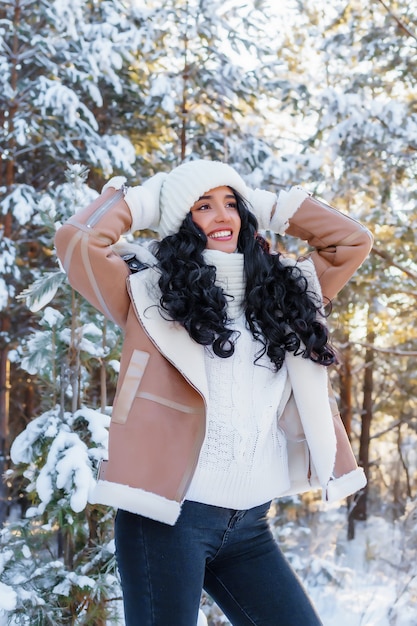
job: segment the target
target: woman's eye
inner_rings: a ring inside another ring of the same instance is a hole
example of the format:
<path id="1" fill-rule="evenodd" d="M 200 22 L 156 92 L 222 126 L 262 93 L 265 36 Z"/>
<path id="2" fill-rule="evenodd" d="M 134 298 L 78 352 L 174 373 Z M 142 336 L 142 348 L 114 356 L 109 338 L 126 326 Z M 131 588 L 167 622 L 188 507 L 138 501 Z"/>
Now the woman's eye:
<path id="1" fill-rule="evenodd" d="M 202 205 L 196 210 L 203 210 L 203 211 L 208 209 L 210 208 L 208 204 L 204 204 L 206 205 Z"/>

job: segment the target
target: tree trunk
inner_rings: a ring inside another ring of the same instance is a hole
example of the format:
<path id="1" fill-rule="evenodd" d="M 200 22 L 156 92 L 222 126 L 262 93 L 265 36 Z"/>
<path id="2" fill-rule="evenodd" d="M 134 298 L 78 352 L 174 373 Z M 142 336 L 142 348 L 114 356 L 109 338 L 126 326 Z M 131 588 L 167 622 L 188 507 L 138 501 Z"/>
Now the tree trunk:
<path id="1" fill-rule="evenodd" d="M 6 483 L 1 478 L 9 467 L 9 452 L 10 448 L 9 431 L 10 375 L 9 345 L 8 341 L 0 347 L 0 527 L 8 516 L 9 502 L 9 490 Z M 8 157 L 4 167 L 4 180 L 2 171 L 0 175 L 1 182 L 6 184 L 6 189 L 10 190 L 15 181 L 15 154 L 14 122 L 18 107 L 18 98 L 15 97 L 8 110 L 8 133 L 9 139 L 6 153 Z M 20 1 L 15 2 L 13 23 L 15 28 L 11 53 L 11 70 L 10 85 L 16 95 L 18 92 L 18 72 L 19 54 L 18 27 L 21 15 Z M 4 217 L 2 225 L 2 236 L 6 238 L 12 238 L 13 231 L 11 214 L 7 213 Z M 10 313 L 7 309 L 0 322 L 1 333 L 6 337 L 11 329 L 11 320 Z"/>
<path id="2" fill-rule="evenodd" d="M 9 467 L 9 449 L 10 445 L 9 438 L 9 404 L 10 382 L 10 363 L 8 357 L 8 349 L 5 347 L 0 350 L 0 528 L 8 517 L 9 509 L 9 490 L 7 484 L 3 479 L 4 474 Z M 7 330 L 10 326 L 10 319 L 7 317 L 1 320 L 1 328 L 3 332 L 7 332 Z"/>
<path id="3" fill-rule="evenodd" d="M 351 346 L 349 342 L 349 337 L 347 334 L 343 339 L 343 343 L 347 346 L 343 353 L 343 362 L 341 367 L 339 370 L 340 392 L 340 414 L 348 436 L 350 440 L 351 433 L 352 413 L 352 378 L 351 355 Z"/>
<path id="4" fill-rule="evenodd" d="M 410 472 L 402 451 L 402 435 L 401 430 L 402 424 L 400 423 L 397 430 L 397 446 L 400 463 L 403 469 L 405 474 L 406 484 L 406 498 L 410 500 L 413 499 L 410 476 Z M 402 497 L 401 499 L 401 504 L 403 507 Z"/>
<path id="5" fill-rule="evenodd" d="M 342 344 L 347 346 L 343 352 L 343 362 L 339 369 L 340 401 L 340 415 L 349 439 L 351 438 L 351 429 L 353 409 L 352 406 L 352 378 L 351 347 L 349 335 L 347 332 L 342 339 Z M 353 514 L 355 507 L 355 501 L 350 495 L 347 499 L 347 540 L 353 540 L 355 535 L 354 520 Z"/>
<path id="6" fill-rule="evenodd" d="M 369 479 L 369 461 L 370 431 L 373 413 L 373 385 L 374 363 L 374 351 L 371 347 L 366 350 L 363 392 L 362 423 L 359 454 L 359 465 L 363 467 L 367 480 Z M 363 520 L 367 520 L 367 505 L 368 485 L 360 493 L 353 512 L 354 519 Z M 371 318 L 372 316 L 372 307 L 370 307 L 368 314 L 367 345 L 372 346 L 375 339 L 375 332 L 373 331 Z"/>

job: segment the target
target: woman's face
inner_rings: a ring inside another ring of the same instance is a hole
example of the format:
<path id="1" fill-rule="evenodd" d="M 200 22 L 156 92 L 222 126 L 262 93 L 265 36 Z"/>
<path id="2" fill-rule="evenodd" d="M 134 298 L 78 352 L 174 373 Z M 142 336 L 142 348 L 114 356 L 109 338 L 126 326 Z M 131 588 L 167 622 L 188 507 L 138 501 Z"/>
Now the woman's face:
<path id="1" fill-rule="evenodd" d="M 207 249 L 212 249 L 230 253 L 235 252 L 237 248 L 238 238 L 240 230 L 241 222 L 237 206 L 236 198 L 230 188 L 226 186 L 221 186 L 210 190 L 198 199 L 191 209 L 192 220 L 201 228 L 207 237 Z"/>

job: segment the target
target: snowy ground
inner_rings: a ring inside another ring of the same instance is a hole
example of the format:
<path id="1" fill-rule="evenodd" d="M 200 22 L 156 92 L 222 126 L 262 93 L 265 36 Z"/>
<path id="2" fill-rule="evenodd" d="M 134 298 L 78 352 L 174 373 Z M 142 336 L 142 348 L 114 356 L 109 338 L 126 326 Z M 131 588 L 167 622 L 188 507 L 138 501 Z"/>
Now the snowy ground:
<path id="1" fill-rule="evenodd" d="M 417 626 L 417 503 L 413 503 L 404 517 L 395 523 L 376 516 L 371 517 L 365 522 L 356 522 L 354 541 L 346 541 L 346 508 L 320 504 L 317 511 L 305 518 L 296 513 L 293 520 L 281 525 L 275 517 L 271 518 L 277 537 L 287 557 L 303 581 L 322 619 L 325 626 Z M 225 626 L 229 624 L 216 606 L 207 601 L 203 606 L 209 626 Z M 0 615 L 0 626 L 6 626 L 8 620 Z M 121 616 L 118 626 L 125 626 Z"/>
<path id="2" fill-rule="evenodd" d="M 416 529 L 415 509 L 404 519 L 394 524 L 380 517 L 371 517 L 365 522 L 355 522 L 355 539 L 351 541 L 346 540 L 346 512 L 344 508 L 328 507 L 324 506 L 310 518 L 308 528 L 297 526 L 292 534 L 290 525 L 278 533 L 288 558 L 303 580 L 325 626 L 417 626 L 417 588 Z"/>

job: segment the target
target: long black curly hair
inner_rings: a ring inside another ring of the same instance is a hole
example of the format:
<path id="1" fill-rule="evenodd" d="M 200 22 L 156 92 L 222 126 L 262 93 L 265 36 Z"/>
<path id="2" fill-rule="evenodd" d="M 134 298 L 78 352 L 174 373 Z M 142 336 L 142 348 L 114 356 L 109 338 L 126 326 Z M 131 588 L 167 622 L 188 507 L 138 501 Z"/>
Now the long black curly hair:
<path id="1" fill-rule="evenodd" d="M 327 328 L 318 318 L 323 315 L 321 303 L 318 296 L 308 290 L 308 284 L 299 267 L 282 263 L 280 253 L 271 255 L 268 242 L 258 234 L 257 220 L 240 195 L 234 189 L 241 226 L 238 241 L 238 251 L 244 254 L 244 270 L 246 278 L 245 303 L 245 312 L 248 328 L 261 345 L 256 360 L 266 353 L 277 370 L 282 368 L 286 350 L 326 366 L 336 363 L 336 354 L 330 344 Z M 223 358 L 231 356 L 238 336 L 228 322 L 226 295 L 221 287 L 215 285 L 216 267 L 206 264 L 203 255 L 207 242 L 206 234 L 192 221 L 192 214 L 188 213 L 177 233 L 166 237 L 156 244 L 156 255 L 160 272 L 159 285 L 162 293 L 159 304 L 161 312 L 166 318 L 179 322 L 195 341 L 203 345 L 211 345 L 214 353 Z"/>

